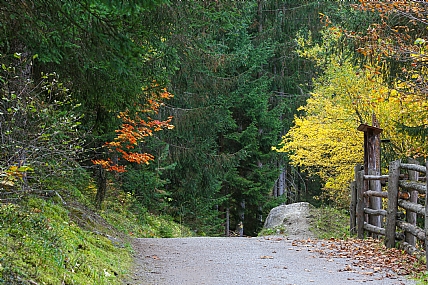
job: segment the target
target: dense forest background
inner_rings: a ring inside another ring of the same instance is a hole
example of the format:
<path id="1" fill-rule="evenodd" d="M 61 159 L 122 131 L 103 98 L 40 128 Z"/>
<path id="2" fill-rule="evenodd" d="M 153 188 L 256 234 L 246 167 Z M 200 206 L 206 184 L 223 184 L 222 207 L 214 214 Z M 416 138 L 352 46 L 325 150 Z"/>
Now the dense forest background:
<path id="1" fill-rule="evenodd" d="M 278 204 L 299 201 L 347 207 L 348 189 L 354 165 L 362 161 L 362 135 L 356 129 L 360 123 L 371 122 L 373 113 L 377 116 L 388 142 L 382 146 L 383 164 L 394 158 L 416 157 L 423 160 L 428 149 L 425 138 L 428 123 L 425 78 L 426 66 L 426 4 L 418 1 L 317 1 L 310 0 L 192 1 L 38 0 L 24 1 L 0 1 L 0 83 L 1 88 L 0 115 L 0 198 L 3 203 L 20 200 L 29 195 L 46 195 L 50 190 L 65 196 L 72 185 L 79 187 L 91 179 L 97 186 L 92 203 L 102 210 L 105 196 L 112 189 L 119 189 L 135 198 L 139 204 L 150 212 L 169 216 L 202 235 L 227 235 L 232 231 L 247 235 L 257 235 L 269 210 Z"/>

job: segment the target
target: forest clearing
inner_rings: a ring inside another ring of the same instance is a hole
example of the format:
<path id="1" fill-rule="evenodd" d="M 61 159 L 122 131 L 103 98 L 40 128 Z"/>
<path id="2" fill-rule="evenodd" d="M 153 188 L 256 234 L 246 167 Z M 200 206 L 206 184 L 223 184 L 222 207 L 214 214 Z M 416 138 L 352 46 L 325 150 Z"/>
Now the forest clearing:
<path id="1" fill-rule="evenodd" d="M 299 203 L 310 203 L 317 212 L 312 220 L 315 243 L 299 237 L 301 248 L 329 243 L 330 238 L 345 248 L 354 244 L 371 247 L 384 244 L 388 252 L 401 243 L 409 253 L 391 259 L 410 265 L 404 274 L 427 284 L 426 258 L 427 232 L 426 172 L 428 113 L 427 78 L 428 4 L 417 0 L 380 1 L 258 0 L 243 1 L 109 0 L 23 0 L 0 1 L 0 284 L 119 284 L 133 269 L 136 256 L 133 246 L 144 247 L 150 242 L 139 238 L 194 238 L 195 244 L 202 240 L 230 241 L 230 245 L 218 245 L 226 250 L 238 240 L 251 246 L 283 228 L 263 229 L 264 224 L 272 208 Z M 394 161 L 401 166 L 398 175 L 390 165 Z M 159 246 L 175 240 L 155 239 Z M 282 246 L 293 248 L 292 238 Z M 419 166 L 408 170 L 408 161 Z M 256 262 L 275 262 L 267 258 Z"/>

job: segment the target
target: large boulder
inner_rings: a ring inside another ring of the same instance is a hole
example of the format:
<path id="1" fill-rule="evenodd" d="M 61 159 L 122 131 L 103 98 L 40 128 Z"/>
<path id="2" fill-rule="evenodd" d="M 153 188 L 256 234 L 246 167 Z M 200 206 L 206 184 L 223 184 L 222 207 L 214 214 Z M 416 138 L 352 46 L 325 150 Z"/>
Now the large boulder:
<path id="1" fill-rule="evenodd" d="M 310 222 L 312 217 L 309 209 L 313 206 L 306 202 L 300 202 L 296 203 L 287 205 L 281 205 L 272 209 L 269 214 L 265 221 L 264 228 L 267 229 L 278 229 L 278 233 L 284 231 L 284 234 L 290 238 L 301 239 L 311 238 L 315 236 L 310 232 L 309 227 Z"/>

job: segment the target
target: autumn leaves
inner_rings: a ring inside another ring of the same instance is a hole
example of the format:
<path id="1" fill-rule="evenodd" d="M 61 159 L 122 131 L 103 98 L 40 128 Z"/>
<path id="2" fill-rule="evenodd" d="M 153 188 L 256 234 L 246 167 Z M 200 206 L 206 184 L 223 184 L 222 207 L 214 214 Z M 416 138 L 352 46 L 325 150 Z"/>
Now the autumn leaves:
<path id="1" fill-rule="evenodd" d="M 105 169 L 109 171 L 120 172 L 125 172 L 125 165 L 119 162 L 122 159 L 127 162 L 141 164 L 147 164 L 155 159 L 151 153 L 135 151 L 138 147 L 140 143 L 144 142 L 145 137 L 152 136 L 154 132 L 160 131 L 166 129 L 172 129 L 175 127 L 171 123 L 173 117 L 169 117 L 165 120 L 154 119 L 153 116 L 157 116 L 159 112 L 159 108 L 164 104 L 163 102 L 173 97 L 165 88 L 161 88 L 155 81 L 151 86 L 142 89 L 146 99 L 147 104 L 138 104 L 132 115 L 129 110 L 119 113 L 118 117 L 122 122 L 121 127 L 115 131 L 117 134 L 114 140 L 110 142 L 106 142 L 104 146 L 115 159 L 109 158 L 105 159 L 91 160 L 95 164 L 100 165 Z"/>

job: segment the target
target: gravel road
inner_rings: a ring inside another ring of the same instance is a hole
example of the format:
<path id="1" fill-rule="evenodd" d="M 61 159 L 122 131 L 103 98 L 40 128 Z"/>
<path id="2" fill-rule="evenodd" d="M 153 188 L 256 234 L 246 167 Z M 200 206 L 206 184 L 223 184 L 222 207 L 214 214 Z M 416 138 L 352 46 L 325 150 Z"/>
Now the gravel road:
<path id="1" fill-rule="evenodd" d="M 159 239 L 138 239 L 134 240 L 135 258 L 136 264 L 134 270 L 125 283 L 129 285 L 181 285 L 205 284 L 210 285 L 237 284 L 254 285 L 258 284 L 269 285 L 289 285 L 293 284 L 300 285 L 312 284 L 323 285 L 348 284 L 372 284 L 376 285 L 415 284 L 415 282 L 385 271 L 375 272 L 368 270 L 364 271 L 360 269 L 349 270 L 351 261 L 344 258 L 324 258 L 311 248 L 296 244 L 284 237 L 272 237 L 242 238 L 210 238 L 206 237 Z"/>

